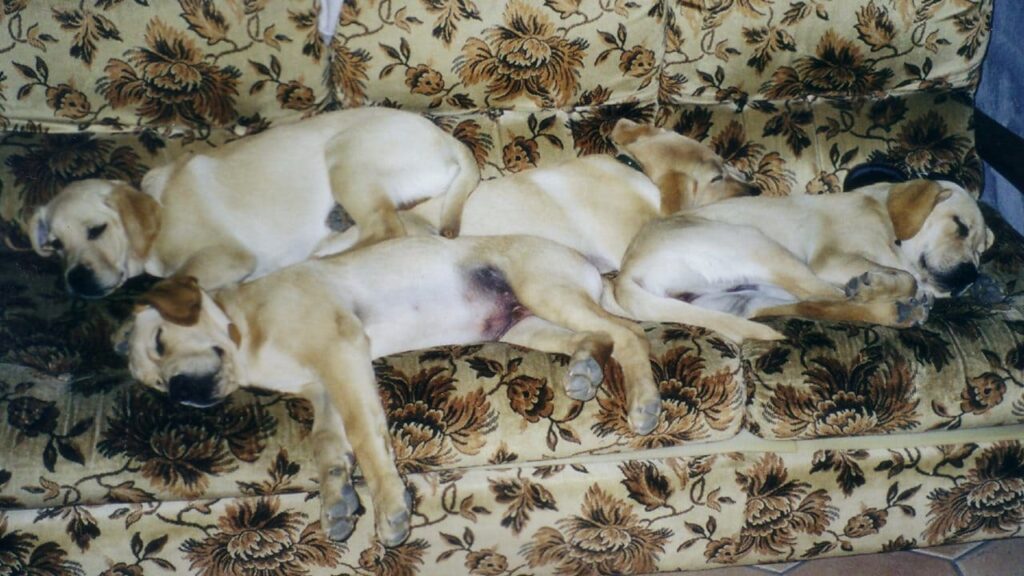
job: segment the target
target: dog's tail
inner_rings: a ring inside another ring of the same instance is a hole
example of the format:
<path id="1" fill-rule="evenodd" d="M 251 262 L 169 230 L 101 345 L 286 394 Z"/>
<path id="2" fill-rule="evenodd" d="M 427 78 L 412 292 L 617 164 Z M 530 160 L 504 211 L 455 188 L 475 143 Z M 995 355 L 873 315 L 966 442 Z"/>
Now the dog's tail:
<path id="1" fill-rule="evenodd" d="M 452 137 L 455 142 L 455 154 L 459 170 L 444 196 L 441 212 L 440 227 L 440 233 L 447 238 L 453 238 L 459 235 L 462 213 L 466 200 L 480 182 L 480 171 L 473 153 L 468 146 Z"/>

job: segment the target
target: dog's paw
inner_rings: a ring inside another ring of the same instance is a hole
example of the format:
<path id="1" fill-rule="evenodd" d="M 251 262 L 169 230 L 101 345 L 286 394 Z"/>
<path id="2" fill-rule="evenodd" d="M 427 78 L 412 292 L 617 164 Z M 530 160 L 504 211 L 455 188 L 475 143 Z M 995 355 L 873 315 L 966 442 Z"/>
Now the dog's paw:
<path id="1" fill-rule="evenodd" d="M 656 394 L 654 397 L 636 401 L 630 410 L 629 417 L 630 426 L 635 434 L 642 435 L 648 434 L 655 429 L 660 419 L 661 407 L 661 402 L 660 395 Z"/>
<path id="2" fill-rule="evenodd" d="M 378 516 L 377 532 L 378 540 L 386 547 L 391 548 L 400 545 L 408 538 L 411 531 L 412 501 L 412 493 L 405 489 L 400 505 L 384 512 Z"/>
<path id="3" fill-rule="evenodd" d="M 909 299 L 896 301 L 894 304 L 895 308 L 896 326 L 903 328 L 918 326 L 924 324 L 927 320 L 934 301 L 933 297 L 927 294 L 923 294 Z"/>
<path id="4" fill-rule="evenodd" d="M 364 509 L 352 484 L 348 482 L 343 485 L 340 490 L 329 495 L 322 492 L 321 497 L 322 512 L 321 517 L 322 528 L 331 540 L 338 541 L 345 541 L 352 533 L 360 516 L 364 513 Z"/>
<path id="5" fill-rule="evenodd" d="M 858 302 L 867 302 L 881 300 L 892 300 L 906 297 L 915 293 L 917 289 L 916 281 L 909 273 L 892 269 L 874 269 L 866 272 L 849 280 L 843 289 L 846 297 Z"/>
<path id="6" fill-rule="evenodd" d="M 580 401 L 588 401 L 594 398 L 603 379 L 603 370 L 600 363 L 587 350 L 580 350 L 573 355 L 570 361 L 566 378 L 565 391 L 570 398 Z"/>

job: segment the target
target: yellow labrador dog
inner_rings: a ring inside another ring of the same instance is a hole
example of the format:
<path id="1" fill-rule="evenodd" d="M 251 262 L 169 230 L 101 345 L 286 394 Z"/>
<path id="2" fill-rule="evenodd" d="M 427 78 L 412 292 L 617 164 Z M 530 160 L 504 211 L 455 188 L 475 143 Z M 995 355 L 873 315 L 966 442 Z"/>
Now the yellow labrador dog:
<path id="1" fill-rule="evenodd" d="M 649 223 L 632 242 L 614 285 L 614 302 L 604 301 L 608 308 L 635 319 L 681 322 L 713 329 L 734 340 L 782 338 L 776 331 L 749 318 L 790 315 L 841 321 L 860 321 L 904 328 L 925 321 L 932 299 L 960 293 L 977 279 L 980 256 L 994 239 L 975 200 L 958 185 L 944 181 L 916 180 L 898 184 L 880 183 L 842 194 L 777 198 L 735 198 Z"/>
<path id="2" fill-rule="evenodd" d="M 57 254 L 63 259 L 68 290 L 81 297 L 103 297 L 119 287 L 126 279 L 144 272 L 160 277 L 182 274 L 196 277 L 203 287 L 212 289 L 259 276 L 306 259 L 332 235 L 327 219 L 337 202 L 359 226 L 360 245 L 405 234 L 395 208 L 442 196 L 441 232 L 452 237 L 458 232 L 462 203 L 479 181 L 479 171 L 470 150 L 424 117 L 406 112 L 381 108 L 361 108 L 329 113 L 275 128 L 204 153 L 188 155 L 145 174 L 141 192 L 121 181 L 85 180 L 71 184 L 33 214 L 29 232 L 33 248 L 41 255 Z"/>
<path id="3" fill-rule="evenodd" d="M 128 340 L 130 370 L 137 379 L 185 405 L 213 405 L 238 388 L 250 386 L 306 395 L 315 406 L 314 435 L 321 489 L 323 527 L 333 538 L 345 539 L 354 527 L 360 504 L 351 486 L 352 452 L 359 463 L 373 500 L 378 537 L 387 545 L 399 544 L 409 533 L 410 503 L 394 463 L 371 361 L 379 356 L 440 345 L 500 341 L 571 356 L 564 384 L 569 397 L 585 401 L 593 397 L 603 377 L 602 365 L 612 356 L 622 367 L 630 400 L 629 420 L 637 433 L 647 433 L 656 425 L 661 403 L 649 361 L 649 344 L 639 326 L 605 312 L 599 305 L 603 278 L 580 254 L 547 240 L 530 237 L 463 237 L 451 240 L 435 236 L 417 236 L 391 240 L 329 258 L 304 262 L 251 282 L 210 294 L 201 290 L 193 279 L 173 278 L 162 282 L 141 299 Z"/>
<path id="4" fill-rule="evenodd" d="M 753 195 L 757 190 L 747 183 L 743 174 L 730 166 L 707 146 L 672 131 L 620 119 L 610 137 L 636 168 L 631 167 L 609 155 L 598 154 L 572 159 L 550 167 L 537 168 L 500 178 L 482 181 L 465 202 L 461 220 L 461 235 L 532 235 L 549 239 L 578 250 L 604 273 L 617 270 L 629 243 L 644 224 L 653 219 L 673 214 L 683 209 L 706 205 L 726 198 Z M 436 230 L 442 219 L 442 204 L 435 198 L 401 215 L 410 230 Z M 339 238 L 342 247 L 356 242 L 355 230 Z"/>

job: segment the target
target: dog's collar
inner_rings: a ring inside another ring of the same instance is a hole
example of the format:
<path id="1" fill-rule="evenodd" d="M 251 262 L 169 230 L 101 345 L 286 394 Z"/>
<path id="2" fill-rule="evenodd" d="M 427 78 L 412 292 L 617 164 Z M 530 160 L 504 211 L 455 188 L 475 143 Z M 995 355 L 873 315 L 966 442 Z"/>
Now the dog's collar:
<path id="1" fill-rule="evenodd" d="M 627 166 L 639 172 L 643 172 L 643 169 L 639 162 L 638 162 L 633 158 L 625 154 L 618 154 L 615 159 Z"/>

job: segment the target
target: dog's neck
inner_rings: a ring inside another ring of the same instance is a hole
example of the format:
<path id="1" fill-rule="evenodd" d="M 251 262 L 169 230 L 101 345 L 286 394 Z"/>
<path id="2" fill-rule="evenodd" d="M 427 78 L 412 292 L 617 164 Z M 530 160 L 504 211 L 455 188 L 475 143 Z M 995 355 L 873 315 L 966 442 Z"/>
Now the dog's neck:
<path id="1" fill-rule="evenodd" d="M 218 307 L 225 320 L 229 337 L 240 354 L 243 351 L 246 340 L 245 336 L 248 332 L 248 328 L 244 312 L 234 305 L 234 300 L 232 292 L 229 288 L 209 295 L 214 304 Z"/>

